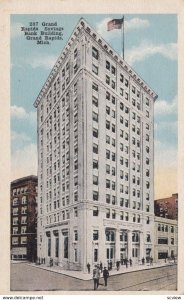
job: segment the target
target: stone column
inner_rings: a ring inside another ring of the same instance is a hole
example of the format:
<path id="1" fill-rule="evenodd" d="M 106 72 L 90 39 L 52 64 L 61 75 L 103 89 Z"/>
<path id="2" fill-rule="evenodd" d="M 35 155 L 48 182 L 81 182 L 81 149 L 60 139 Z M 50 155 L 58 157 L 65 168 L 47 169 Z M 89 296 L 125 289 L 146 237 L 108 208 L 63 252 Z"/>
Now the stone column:
<path id="1" fill-rule="evenodd" d="M 132 258 L 132 230 L 128 230 L 128 258 L 127 256 L 128 260 L 130 258 Z"/>
<path id="2" fill-rule="evenodd" d="M 141 260 L 144 256 L 145 258 L 144 247 L 144 239 L 143 232 L 140 232 L 139 235 L 139 241 L 140 245 L 139 248 L 140 246 L 139 251 L 140 249 L 139 260 Z"/>
<path id="3" fill-rule="evenodd" d="M 115 262 L 118 261 L 120 261 L 120 229 L 118 228 L 116 229 L 115 244 Z"/>
<path id="4" fill-rule="evenodd" d="M 51 257 L 53 260 L 54 262 L 55 254 L 55 236 L 52 230 L 51 232 Z"/>
<path id="5" fill-rule="evenodd" d="M 106 255 L 106 249 L 105 242 L 106 240 L 105 229 L 103 226 L 100 228 L 100 232 L 99 247 L 99 262 L 101 261 L 104 267 L 104 263 L 106 266 L 106 260 L 107 262 Z"/>
<path id="6" fill-rule="evenodd" d="M 62 232 L 63 231 L 59 230 L 59 265 L 62 266 L 63 254 L 63 237 Z"/>

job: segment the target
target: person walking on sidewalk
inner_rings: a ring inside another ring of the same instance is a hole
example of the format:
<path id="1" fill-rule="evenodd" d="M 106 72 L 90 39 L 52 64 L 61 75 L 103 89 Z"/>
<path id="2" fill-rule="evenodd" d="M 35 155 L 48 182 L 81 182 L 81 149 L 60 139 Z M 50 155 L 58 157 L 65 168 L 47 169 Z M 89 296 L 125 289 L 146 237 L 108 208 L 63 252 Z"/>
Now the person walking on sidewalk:
<path id="1" fill-rule="evenodd" d="M 107 280 L 109 276 L 109 271 L 105 268 L 107 267 L 104 267 L 103 274 L 103 275 L 105 286 L 107 286 Z"/>
<path id="2" fill-rule="evenodd" d="M 117 271 L 119 271 L 120 267 L 120 261 L 117 261 L 116 264 Z"/>
<path id="3" fill-rule="evenodd" d="M 103 265 L 101 261 L 100 262 L 100 270 L 102 274 L 103 269 Z"/>
<path id="4" fill-rule="evenodd" d="M 132 266 L 132 259 L 131 258 L 129 259 L 130 267 Z"/>
<path id="5" fill-rule="evenodd" d="M 88 275 L 90 272 L 90 266 L 89 261 L 87 265 Z"/>
<path id="6" fill-rule="evenodd" d="M 93 270 L 93 274 L 94 286 L 94 290 L 96 290 L 98 288 L 99 284 L 100 274 L 100 270 L 96 264 L 95 267 Z"/>
<path id="7" fill-rule="evenodd" d="M 128 259 L 126 257 L 125 262 L 126 268 L 128 268 Z"/>

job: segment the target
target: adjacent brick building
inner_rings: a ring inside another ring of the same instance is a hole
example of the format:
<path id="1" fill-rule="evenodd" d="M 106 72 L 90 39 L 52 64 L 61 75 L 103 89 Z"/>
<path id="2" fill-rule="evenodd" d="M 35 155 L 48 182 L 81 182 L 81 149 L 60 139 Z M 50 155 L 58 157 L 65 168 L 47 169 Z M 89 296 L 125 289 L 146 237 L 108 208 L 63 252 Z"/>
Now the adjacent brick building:
<path id="1" fill-rule="evenodd" d="M 154 201 L 155 216 L 161 217 L 169 219 L 177 220 L 178 218 L 178 194 L 176 193 L 174 194 L 171 195 L 173 196 L 166 198 L 158 199 Z"/>
<path id="2" fill-rule="evenodd" d="M 37 176 L 32 175 L 18 179 L 11 182 L 11 244 L 11 260 L 24 260 L 35 261 L 37 256 L 37 194 Z"/>

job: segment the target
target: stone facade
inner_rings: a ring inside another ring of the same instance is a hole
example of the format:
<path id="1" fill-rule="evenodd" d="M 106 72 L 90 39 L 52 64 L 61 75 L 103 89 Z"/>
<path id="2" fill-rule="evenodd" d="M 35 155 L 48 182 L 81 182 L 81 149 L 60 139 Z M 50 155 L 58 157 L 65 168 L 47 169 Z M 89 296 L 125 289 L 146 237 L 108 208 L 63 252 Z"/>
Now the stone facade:
<path id="1" fill-rule="evenodd" d="M 154 102 L 157 96 L 123 59 L 87 24 L 85 20 L 81 19 L 74 30 L 70 39 L 63 50 L 34 104 L 37 109 L 38 129 L 38 254 L 47 264 L 51 262 L 64 268 L 85 270 L 88 262 L 92 265 L 101 261 L 104 265 L 131 257 L 134 263 L 139 261 L 143 257 L 154 256 L 154 213 L 153 180 L 154 176 L 153 163 L 153 113 Z"/>
<path id="2" fill-rule="evenodd" d="M 155 261 L 162 259 L 172 258 L 177 257 L 178 237 L 178 224 L 176 220 L 169 219 L 158 217 L 155 216 Z"/>

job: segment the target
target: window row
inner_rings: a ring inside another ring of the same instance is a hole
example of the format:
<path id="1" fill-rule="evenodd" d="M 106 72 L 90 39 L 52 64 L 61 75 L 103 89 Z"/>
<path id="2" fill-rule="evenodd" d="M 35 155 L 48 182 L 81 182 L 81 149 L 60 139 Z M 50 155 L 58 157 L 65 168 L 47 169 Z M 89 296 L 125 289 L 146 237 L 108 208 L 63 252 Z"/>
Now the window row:
<path id="1" fill-rule="evenodd" d="M 12 203 L 14 207 L 15 206 L 21 204 L 27 204 L 27 198 L 28 197 L 24 196 L 20 199 L 16 198 L 14 198 Z"/>

